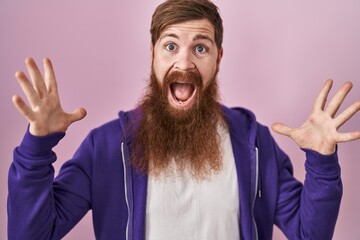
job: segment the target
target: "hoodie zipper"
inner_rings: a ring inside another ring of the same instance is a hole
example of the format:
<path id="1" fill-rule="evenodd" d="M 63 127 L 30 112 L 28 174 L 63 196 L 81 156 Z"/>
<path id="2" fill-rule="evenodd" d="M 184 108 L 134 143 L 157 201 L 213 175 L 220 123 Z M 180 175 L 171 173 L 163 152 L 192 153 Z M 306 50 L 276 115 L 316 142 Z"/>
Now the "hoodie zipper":
<path id="1" fill-rule="evenodd" d="M 255 239 L 258 240 L 258 236 L 257 227 L 254 215 L 254 208 L 257 195 L 259 180 L 259 156 L 258 149 L 259 148 L 255 147 L 255 165 L 256 163 L 255 170 L 256 168 L 255 184 L 254 195 L 252 205 L 252 217 L 253 223 L 255 230 Z M 260 196 L 261 195 L 261 191 L 259 191 Z"/>
<path id="2" fill-rule="evenodd" d="M 121 151 L 123 163 L 124 175 L 124 181 L 125 199 L 127 205 L 128 215 L 128 217 L 126 227 L 126 240 L 130 239 L 129 238 L 129 229 L 130 215 L 130 211 L 128 195 L 127 182 L 127 170 L 125 158 L 124 149 L 124 143 L 121 143 Z"/>

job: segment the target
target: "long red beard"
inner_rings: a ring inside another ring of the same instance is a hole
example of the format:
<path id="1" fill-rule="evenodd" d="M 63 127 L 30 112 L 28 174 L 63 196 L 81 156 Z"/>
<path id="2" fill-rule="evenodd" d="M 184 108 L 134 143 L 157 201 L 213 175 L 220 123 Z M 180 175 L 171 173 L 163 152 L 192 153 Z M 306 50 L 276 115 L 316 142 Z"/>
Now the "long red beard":
<path id="1" fill-rule="evenodd" d="M 143 99 L 140 103 L 140 107 L 143 115 L 133 141 L 131 151 L 133 166 L 138 170 L 155 176 L 172 174 L 173 170 L 181 173 L 187 168 L 195 179 L 204 179 L 221 170 L 222 164 L 222 158 L 220 148 L 220 143 L 221 137 L 218 132 L 218 126 L 226 127 L 225 121 L 218 100 L 218 87 L 215 75 L 205 88 L 199 73 L 188 73 L 176 72 L 172 73 L 165 78 L 162 86 L 152 72 L 147 91 Z M 168 98 L 169 84 L 181 78 L 196 85 L 197 89 L 195 103 L 188 109 L 176 109 L 169 104 Z"/>

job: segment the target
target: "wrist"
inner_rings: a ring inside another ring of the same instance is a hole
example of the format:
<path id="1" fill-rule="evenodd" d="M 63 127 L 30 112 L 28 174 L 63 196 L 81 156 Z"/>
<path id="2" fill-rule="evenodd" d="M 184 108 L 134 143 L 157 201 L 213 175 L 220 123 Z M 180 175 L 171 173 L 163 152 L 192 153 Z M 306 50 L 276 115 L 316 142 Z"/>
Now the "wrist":
<path id="1" fill-rule="evenodd" d="M 323 155 L 330 155 L 334 153 L 335 153 L 336 149 L 336 145 L 331 145 L 333 146 L 321 146 L 315 149 L 312 149 L 315 151 Z"/>

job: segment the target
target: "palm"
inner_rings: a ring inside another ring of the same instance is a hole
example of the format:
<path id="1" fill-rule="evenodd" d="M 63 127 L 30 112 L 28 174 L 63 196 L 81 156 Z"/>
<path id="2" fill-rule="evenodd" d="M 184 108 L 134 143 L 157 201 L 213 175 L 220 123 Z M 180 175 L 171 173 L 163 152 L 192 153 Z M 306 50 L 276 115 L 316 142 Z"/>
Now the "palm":
<path id="1" fill-rule="evenodd" d="M 277 123 L 273 124 L 272 129 L 276 132 L 288 136 L 294 140 L 301 148 L 305 148 L 313 150 L 323 154 L 329 154 L 334 152 L 337 143 L 351 141 L 360 138 L 360 131 L 358 131 L 347 133 L 341 133 L 337 130 L 358 111 L 360 110 L 360 101 L 356 102 L 336 117 L 335 116 L 340 106 L 352 87 L 351 83 L 344 84 L 340 90 L 336 94 L 329 103 L 326 109 L 325 108 L 326 100 L 329 92 L 332 86 L 332 81 L 328 80 L 317 98 L 312 111 L 309 117 L 302 126 L 295 128 L 291 128 L 283 124 Z"/>
<path id="2" fill-rule="evenodd" d="M 29 58 L 26 61 L 26 65 L 32 80 L 32 84 L 27 78 L 23 72 L 17 72 L 16 77 L 29 102 L 30 106 L 26 105 L 24 101 L 18 96 L 13 96 L 13 101 L 16 107 L 19 111 L 30 123 L 30 131 L 33 135 L 42 136 L 57 132 L 65 132 L 72 123 L 81 119 L 86 116 L 86 112 L 83 108 L 77 109 L 71 113 L 66 113 L 61 106 L 54 73 L 50 59 L 44 59 L 44 79 L 41 75 L 40 72 L 33 59 Z"/>

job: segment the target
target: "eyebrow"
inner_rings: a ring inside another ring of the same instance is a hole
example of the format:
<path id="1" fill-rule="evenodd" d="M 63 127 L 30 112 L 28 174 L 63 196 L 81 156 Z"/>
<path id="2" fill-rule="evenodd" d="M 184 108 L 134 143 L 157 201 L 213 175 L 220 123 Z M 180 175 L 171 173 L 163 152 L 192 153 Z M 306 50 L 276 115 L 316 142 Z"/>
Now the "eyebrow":
<path id="1" fill-rule="evenodd" d="M 193 39 L 193 41 L 199 40 L 201 39 L 210 41 L 213 45 L 214 43 L 214 42 L 209 36 L 202 34 L 197 34 Z M 179 36 L 173 33 L 167 33 L 169 34 L 165 34 L 159 38 L 162 39 L 166 37 L 172 37 L 178 39 L 179 39 Z"/>
<path id="2" fill-rule="evenodd" d="M 198 34 L 193 38 L 193 42 L 194 41 L 201 39 L 210 41 L 213 45 L 214 44 L 213 40 L 209 37 L 206 35 L 202 34 Z"/>
<path id="3" fill-rule="evenodd" d="M 179 36 L 175 35 L 177 34 L 171 33 L 167 33 L 169 34 L 165 34 L 161 36 L 160 35 L 160 39 L 162 39 L 166 37 L 172 37 L 178 39 L 179 39 Z"/>

